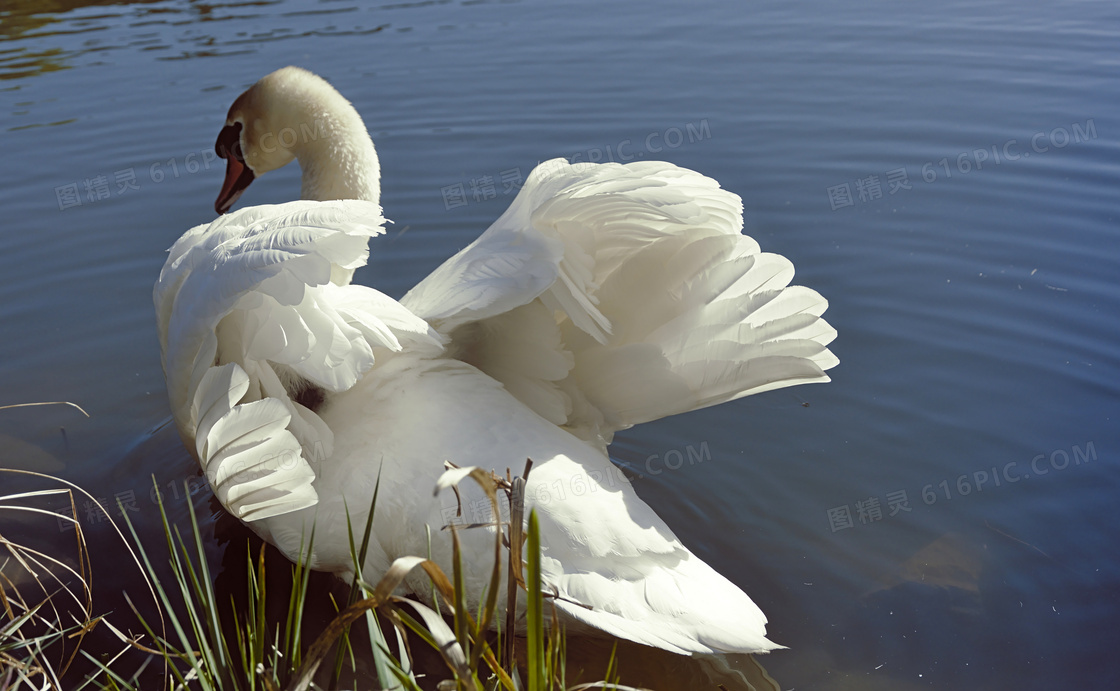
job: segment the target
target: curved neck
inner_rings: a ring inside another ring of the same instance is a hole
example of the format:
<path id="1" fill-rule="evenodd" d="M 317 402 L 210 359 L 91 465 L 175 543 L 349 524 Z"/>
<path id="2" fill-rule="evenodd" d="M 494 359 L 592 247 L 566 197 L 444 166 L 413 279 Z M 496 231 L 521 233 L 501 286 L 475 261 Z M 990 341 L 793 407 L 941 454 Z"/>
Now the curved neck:
<path id="1" fill-rule="evenodd" d="M 380 189 L 380 165 L 373 143 L 358 113 L 349 102 L 340 96 L 335 100 L 321 104 L 304 118 L 298 128 L 289 128 L 288 139 L 295 138 L 297 143 L 288 147 L 298 159 L 302 173 L 301 198 L 322 201 L 342 199 L 359 199 L 379 203 Z"/>

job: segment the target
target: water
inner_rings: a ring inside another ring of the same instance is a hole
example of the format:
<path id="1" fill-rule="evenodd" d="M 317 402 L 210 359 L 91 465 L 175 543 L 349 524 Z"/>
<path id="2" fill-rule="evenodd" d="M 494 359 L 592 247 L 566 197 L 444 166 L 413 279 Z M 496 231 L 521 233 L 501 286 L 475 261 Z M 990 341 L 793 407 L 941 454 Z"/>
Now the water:
<path id="1" fill-rule="evenodd" d="M 364 114 L 382 158 L 386 215 L 396 221 L 357 278 L 396 297 L 483 230 L 512 200 L 508 185 L 545 158 L 660 158 L 702 171 L 745 198 L 747 232 L 797 265 L 798 281 L 828 296 L 840 362 L 829 385 L 784 389 L 620 434 L 613 455 L 638 473 L 637 488 L 691 548 L 747 591 L 769 616 L 772 639 L 790 647 L 759 660 L 784 689 L 1113 688 L 1120 675 L 1110 656 L 1120 640 L 1120 516 L 1111 508 L 1120 488 L 1120 357 L 1118 102 L 1120 11 L 1114 3 L 839 4 L 436 2 L 369 6 L 346 0 L 200 4 L 168 0 L 148 3 L 78 3 L 6 3 L 0 14 L 0 202 L 5 210 L 0 246 L 0 403 L 69 400 L 91 415 L 60 407 L 0 411 L 4 465 L 51 471 L 86 487 L 99 499 L 130 503 L 143 533 L 155 532 L 150 476 L 167 489 L 197 476 L 168 419 L 150 296 L 166 247 L 188 227 L 209 220 L 222 173 L 210 150 L 231 99 L 260 76 L 284 64 L 299 64 L 330 79 Z M 88 515 L 104 605 L 139 581 L 112 565 L 113 536 Z M 293 166 L 254 183 L 240 204 L 282 201 L 298 195 L 298 172 Z M 238 554 L 216 540 L 211 554 L 232 565 Z M 208 516 L 214 509 L 203 487 L 193 501 Z"/>

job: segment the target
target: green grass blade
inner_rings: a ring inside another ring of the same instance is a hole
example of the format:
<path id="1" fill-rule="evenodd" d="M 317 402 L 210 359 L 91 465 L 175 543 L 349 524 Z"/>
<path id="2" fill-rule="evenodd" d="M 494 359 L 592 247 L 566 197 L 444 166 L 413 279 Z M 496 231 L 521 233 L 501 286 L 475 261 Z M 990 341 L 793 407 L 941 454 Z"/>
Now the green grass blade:
<path id="1" fill-rule="evenodd" d="M 348 506 L 346 511 L 349 545 L 355 575 L 352 581 L 347 601 L 347 607 L 358 601 L 363 576 L 362 569 L 365 562 L 372 531 L 380 484 L 380 469 L 379 469 L 360 548 L 355 550 L 354 536 Z M 396 677 L 392 670 L 390 662 L 384 658 L 381 652 L 382 647 L 387 648 L 387 643 L 382 630 L 374 615 L 372 625 L 366 624 L 371 638 L 371 648 L 375 669 L 380 685 L 387 689 L 393 688 Z M 332 673 L 330 689 L 336 688 L 343 662 L 343 646 L 340 646 L 336 654 L 335 667 Z M 344 637 L 348 635 L 348 626 Z"/>
<path id="2" fill-rule="evenodd" d="M 303 615 L 310 586 L 310 579 L 312 570 L 302 559 L 293 566 L 293 582 L 294 586 L 290 597 L 286 624 L 285 647 L 290 657 L 289 667 L 293 669 L 300 667 L 302 656 L 302 637 Z M 309 541 L 307 553 L 310 555 L 314 545 L 314 527 Z"/>
<path id="3" fill-rule="evenodd" d="M 412 678 L 411 659 L 410 661 L 402 644 L 399 646 L 401 655 L 400 662 L 395 661 L 388 649 L 387 639 L 374 611 L 370 610 L 366 614 L 367 630 L 378 680 L 382 688 L 391 690 L 400 688 L 397 684 L 399 680 L 399 673 L 404 673 L 407 677 Z"/>
<path id="4" fill-rule="evenodd" d="M 188 500 L 187 504 L 198 561 L 198 569 L 201 576 L 201 584 L 195 584 L 196 590 L 206 610 L 206 621 L 210 640 L 216 644 L 218 659 L 222 669 L 227 669 L 229 661 L 220 622 L 216 595 L 213 588 L 213 579 L 210 574 L 203 541 L 194 507 L 193 502 Z M 184 482 L 184 490 L 186 498 L 190 496 L 188 483 Z M 187 564 L 191 563 L 188 557 Z"/>
<path id="5" fill-rule="evenodd" d="M 527 606 L 528 648 L 527 652 L 528 678 L 528 691 L 546 691 L 545 679 L 547 662 L 545 652 L 545 624 L 543 614 L 543 598 L 542 589 L 539 523 L 535 510 L 531 510 L 529 517 L 528 543 Z"/>
<path id="6" fill-rule="evenodd" d="M 455 599 L 454 606 L 454 628 L 455 637 L 468 657 L 470 656 L 469 623 L 468 624 L 469 611 L 466 601 L 466 592 L 462 562 L 461 545 L 456 528 L 452 525 L 451 530 L 453 549 L 453 590 Z"/>
<path id="7" fill-rule="evenodd" d="M 267 637 L 266 608 L 266 591 L 265 548 L 262 544 L 258 559 L 258 570 L 255 579 L 256 586 L 255 621 L 255 629 L 254 636 L 255 640 L 256 660 L 258 664 L 265 662 L 265 645 Z M 251 688 L 255 688 L 255 677 L 250 677 Z"/>
<path id="8" fill-rule="evenodd" d="M 190 643 L 190 639 L 171 603 L 170 598 L 150 560 L 142 543 L 126 512 L 124 519 L 150 578 L 182 647 L 178 650 L 170 647 L 168 642 L 154 633 L 134 607 L 133 608 L 145 629 L 164 653 L 173 676 L 177 678 L 181 686 L 186 687 L 185 677 L 174 663 L 175 658 L 186 660 L 196 671 L 202 663 Z M 182 568 L 175 548 L 169 521 L 157 485 L 157 504 L 160 511 L 162 525 L 174 574 L 181 574 Z M 207 691 L 211 688 L 206 677 L 202 676 L 199 680 L 201 687 Z"/>
<path id="9" fill-rule="evenodd" d="M 174 574 L 191 628 L 192 636 L 188 639 L 181 638 L 181 645 L 193 656 L 193 646 L 197 645 L 201 659 L 201 665 L 194 665 L 200 679 L 204 681 L 204 688 L 208 687 L 205 682 L 212 680 L 216 673 L 224 667 L 220 658 L 220 652 L 216 655 L 211 639 L 207 636 L 209 608 L 203 598 L 198 595 L 204 590 L 199 583 L 189 556 L 189 552 L 177 528 L 174 528 L 174 539 L 178 541 L 181 553 L 177 553 L 173 561 Z"/>

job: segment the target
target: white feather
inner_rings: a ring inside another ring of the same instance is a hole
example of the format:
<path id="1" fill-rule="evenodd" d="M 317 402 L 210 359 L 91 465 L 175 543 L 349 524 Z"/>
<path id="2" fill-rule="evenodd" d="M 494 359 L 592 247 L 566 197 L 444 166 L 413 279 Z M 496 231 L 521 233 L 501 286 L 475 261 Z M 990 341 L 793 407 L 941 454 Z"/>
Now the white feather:
<path id="1" fill-rule="evenodd" d="M 190 229 L 172 248 L 153 294 L 172 411 L 183 438 L 208 475 L 219 501 L 292 558 L 344 574 L 352 568 L 347 525 L 362 525 L 376 483 L 382 486 L 363 577 L 373 581 L 398 558 L 428 553 L 448 571 L 452 567 L 450 532 L 437 529 L 463 512 L 466 522 L 490 523 L 488 498 L 468 478 L 470 466 L 501 472 L 534 461 L 525 496 L 540 518 L 545 583 L 557 596 L 556 607 L 573 625 L 684 653 L 766 652 L 765 617 L 743 591 L 691 554 L 609 461 L 607 445 L 617 429 L 792 384 L 827 381 L 824 371 L 838 363 L 827 347 L 836 333 L 821 317 L 828 304 L 815 291 L 790 285 L 794 266 L 742 234 L 741 201 L 713 180 L 667 163 L 570 164 L 560 159 L 541 163 L 531 174 L 510 208 L 479 238 L 424 279 L 399 302 L 369 288 L 348 284 L 368 256 L 368 240 L 383 231 L 380 209 L 373 201 L 302 201 L 229 213 L 209 225 Z M 323 80 L 292 67 L 266 77 L 230 108 L 231 122 L 282 125 L 311 111 L 325 116 L 330 134 L 300 152 L 305 192 L 319 200 L 349 194 L 377 200 L 379 179 L 377 157 L 354 109 Z M 491 570 L 493 527 L 461 532 L 468 600 L 481 598 Z M 267 158 L 253 140 L 242 138 L 249 165 L 283 165 Z M 418 573 L 406 581 L 422 599 L 430 591 Z M 459 495 L 431 490 L 460 479 Z M 304 543 L 313 528 L 315 550 L 308 552 Z M 464 469 L 445 473 L 444 462 L 450 460 Z"/>
<path id="2" fill-rule="evenodd" d="M 369 238 L 381 232 L 380 208 L 370 202 L 340 201 L 327 203 L 303 202 L 247 209 L 223 217 L 207 227 L 193 228 L 173 246 L 154 293 L 160 324 L 161 344 L 175 420 L 214 486 L 219 500 L 238 516 L 256 521 L 316 504 L 313 465 L 333 452 L 333 432 L 318 415 L 293 400 L 275 370 L 281 366 L 307 381 L 331 391 L 346 391 L 375 363 L 373 348 L 401 349 L 394 327 L 413 343 L 427 338 L 438 349 L 438 338 L 394 302 L 366 288 L 332 283 L 367 260 Z M 378 320 L 379 306 L 392 324 Z"/>

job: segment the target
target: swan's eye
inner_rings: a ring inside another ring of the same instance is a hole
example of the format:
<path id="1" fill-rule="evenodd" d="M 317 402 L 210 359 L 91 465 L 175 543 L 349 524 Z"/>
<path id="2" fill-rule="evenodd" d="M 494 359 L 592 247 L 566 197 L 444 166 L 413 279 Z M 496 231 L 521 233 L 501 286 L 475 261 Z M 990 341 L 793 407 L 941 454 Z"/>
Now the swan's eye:
<path id="1" fill-rule="evenodd" d="M 244 163 L 244 158 L 241 146 L 240 138 L 240 134 L 242 130 L 242 123 L 236 121 L 234 124 L 225 126 L 220 132 L 215 145 L 216 154 L 222 159 L 226 159 L 232 154 L 234 158 L 240 162 Z"/>

